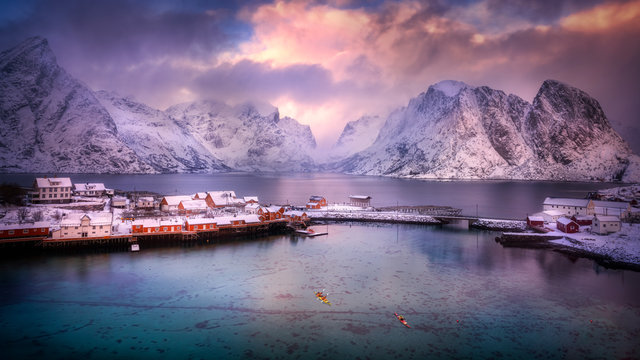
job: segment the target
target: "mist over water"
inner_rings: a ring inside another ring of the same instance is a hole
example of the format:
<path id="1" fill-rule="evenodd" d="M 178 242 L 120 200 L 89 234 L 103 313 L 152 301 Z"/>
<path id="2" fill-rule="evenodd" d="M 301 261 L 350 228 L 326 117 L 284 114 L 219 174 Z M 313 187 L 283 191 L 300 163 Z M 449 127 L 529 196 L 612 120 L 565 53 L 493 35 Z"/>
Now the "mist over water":
<path id="1" fill-rule="evenodd" d="M 375 224 L 335 224 L 316 228 L 330 231 L 327 237 L 303 238 L 287 235 L 210 244 L 206 246 L 144 249 L 139 253 L 76 254 L 5 259 L 0 263 L 0 343 L 7 358 L 140 358 L 147 359 L 200 358 L 368 358 L 381 359 L 468 358 L 620 358 L 636 356 L 640 350 L 636 340 L 640 329 L 640 273 L 604 269 L 588 259 L 573 260 L 552 251 L 503 248 L 492 240 L 497 233 L 478 231 L 455 231 L 432 226 Z M 332 307 L 317 301 L 313 293 L 324 288 Z M 413 328 L 404 328 L 392 313 L 402 313 Z"/>

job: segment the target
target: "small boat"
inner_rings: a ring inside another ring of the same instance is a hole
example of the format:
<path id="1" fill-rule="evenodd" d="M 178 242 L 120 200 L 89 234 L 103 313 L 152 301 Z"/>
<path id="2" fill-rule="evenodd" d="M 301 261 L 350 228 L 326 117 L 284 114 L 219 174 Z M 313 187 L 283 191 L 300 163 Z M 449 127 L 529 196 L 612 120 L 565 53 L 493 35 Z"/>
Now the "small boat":
<path id="1" fill-rule="evenodd" d="M 140 249 L 139 244 L 135 243 L 133 244 L 131 244 L 131 251 L 134 252 L 138 252 Z"/>
<path id="2" fill-rule="evenodd" d="M 322 292 L 315 292 L 317 299 L 330 306 L 331 306 L 331 304 L 327 299 L 325 294 L 324 296 Z"/>
<path id="3" fill-rule="evenodd" d="M 407 322 L 402 315 L 397 314 L 399 313 L 394 313 L 394 314 L 399 321 L 404 325 L 409 328 L 411 328 L 411 326 L 409 326 Z"/>

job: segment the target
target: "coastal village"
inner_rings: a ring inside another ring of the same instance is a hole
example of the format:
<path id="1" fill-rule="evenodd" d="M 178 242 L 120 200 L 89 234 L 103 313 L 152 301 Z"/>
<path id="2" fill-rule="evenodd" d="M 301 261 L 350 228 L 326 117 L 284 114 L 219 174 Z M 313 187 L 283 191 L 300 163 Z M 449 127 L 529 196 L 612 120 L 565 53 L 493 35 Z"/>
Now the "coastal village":
<path id="1" fill-rule="evenodd" d="M 544 242 L 546 246 L 566 247 L 608 256 L 613 252 L 620 261 L 640 264 L 640 211 L 637 200 L 640 196 L 640 187 L 632 186 L 601 191 L 586 198 L 546 198 L 541 205 L 541 211 L 521 220 L 485 219 L 461 215 L 460 210 L 445 206 L 403 206 L 376 208 L 371 206 L 371 195 L 347 195 L 343 204 L 329 204 L 322 195 L 310 194 L 307 204 L 262 205 L 257 195 L 239 196 L 232 190 L 212 190 L 182 195 L 162 196 L 157 194 L 136 192 L 130 193 L 117 192 L 101 183 L 73 183 L 70 177 L 44 177 L 35 179 L 23 206 L 7 207 L 0 211 L 0 247 L 27 247 L 60 248 L 84 246 L 109 246 L 136 251 L 148 244 L 207 242 L 223 237 L 295 232 L 299 235 L 315 235 L 312 230 L 305 230 L 312 220 L 397 222 L 404 223 L 429 224 L 506 231 L 500 239 L 504 246 L 527 246 L 527 244 Z"/>

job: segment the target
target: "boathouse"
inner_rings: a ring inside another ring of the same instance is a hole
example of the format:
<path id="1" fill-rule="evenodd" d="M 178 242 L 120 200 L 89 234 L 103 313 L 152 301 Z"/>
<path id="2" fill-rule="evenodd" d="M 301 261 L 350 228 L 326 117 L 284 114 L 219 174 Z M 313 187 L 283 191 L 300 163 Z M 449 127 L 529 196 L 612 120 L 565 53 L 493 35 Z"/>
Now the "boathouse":
<path id="1" fill-rule="evenodd" d="M 38 236 L 41 237 L 45 237 L 49 235 L 49 230 L 50 226 L 48 222 L 32 222 L 34 223 L 11 224 L 0 224 L 0 240 L 16 239 L 17 238 L 34 237 Z"/>
<path id="2" fill-rule="evenodd" d="M 625 219 L 630 215 L 631 211 L 631 206 L 629 202 L 607 201 L 593 200 L 594 206 L 594 212 L 596 215 L 615 216 L 619 217 L 621 219 Z"/>
<path id="3" fill-rule="evenodd" d="M 155 206 L 155 202 L 153 197 L 139 197 L 136 203 L 136 208 L 145 209 L 153 209 Z"/>
<path id="4" fill-rule="evenodd" d="M 592 226 L 591 227 L 591 232 L 602 235 L 606 235 L 610 233 L 614 233 L 620 231 L 621 227 L 621 220 L 616 216 L 612 216 L 598 215 L 594 217 Z"/>
<path id="5" fill-rule="evenodd" d="M 364 208 L 366 208 L 370 207 L 371 196 L 361 195 L 349 195 L 349 204 L 352 206 L 356 206 Z"/>
<path id="6" fill-rule="evenodd" d="M 577 223 L 570 219 L 565 217 L 561 217 L 556 221 L 557 229 L 559 230 L 566 233 L 575 233 L 579 231 L 579 226 Z"/>
<path id="7" fill-rule="evenodd" d="M 205 192 L 199 192 L 195 194 L 194 194 L 192 198 L 195 200 L 205 200 L 207 196 L 207 193 Z"/>
<path id="8" fill-rule="evenodd" d="M 561 198 L 557 198 L 547 197 L 543 204 L 543 211 L 554 210 L 560 211 L 564 214 L 569 216 L 576 215 L 593 215 L 595 210 L 594 202 L 589 199 Z"/>
<path id="9" fill-rule="evenodd" d="M 327 202 L 325 198 L 321 196 L 315 195 L 314 195 L 310 197 L 309 201 L 306 205 L 307 210 L 308 209 L 320 209 L 327 206 Z"/>
<path id="10" fill-rule="evenodd" d="M 259 202 L 258 196 L 246 196 L 242 198 L 246 204 L 258 204 Z"/>
<path id="11" fill-rule="evenodd" d="M 309 216 L 305 213 L 307 212 L 290 210 L 283 213 L 284 218 L 291 222 L 305 222 L 309 220 Z"/>
<path id="12" fill-rule="evenodd" d="M 527 217 L 527 226 L 532 227 L 544 227 L 544 218 L 541 216 L 536 216 L 532 215 Z"/>
<path id="13" fill-rule="evenodd" d="M 111 207 L 118 208 L 125 208 L 127 204 L 127 199 L 124 197 L 118 196 L 114 196 L 111 200 Z"/>
<path id="14" fill-rule="evenodd" d="M 253 203 L 247 203 L 244 208 L 244 212 L 248 214 L 257 214 L 258 210 L 262 207 L 257 203 Z"/>
<path id="15" fill-rule="evenodd" d="M 218 231 L 217 220 L 213 218 L 197 218 L 195 219 L 187 219 L 185 225 L 185 230 L 190 231 Z"/>
<path id="16" fill-rule="evenodd" d="M 166 234 L 177 233 L 182 232 L 183 222 L 178 219 L 162 220 L 154 218 L 137 220 L 132 222 L 132 234 Z"/>
<path id="17" fill-rule="evenodd" d="M 259 217 L 261 221 L 270 221 L 282 219 L 284 216 L 284 208 L 280 206 L 271 206 L 267 207 L 260 207 L 256 213 Z"/>
<path id="18" fill-rule="evenodd" d="M 245 203 L 243 199 L 238 199 L 234 191 L 208 191 L 205 199 L 208 206 L 212 208 L 218 208 L 230 206 L 240 206 L 244 207 Z"/>
<path id="19" fill-rule="evenodd" d="M 107 237 L 111 235 L 112 229 L 112 223 L 113 215 L 109 212 L 99 212 L 95 213 L 69 213 L 61 220 L 60 229 L 54 230 L 52 232 L 52 238 L 57 239 L 82 238 L 101 237 Z"/>
<path id="20" fill-rule="evenodd" d="M 33 190 L 30 194 L 32 203 L 71 203 L 72 187 L 71 179 L 67 177 L 61 178 L 53 177 L 55 178 L 36 178 L 33 185 Z"/>
<path id="21" fill-rule="evenodd" d="M 79 196 L 96 197 L 100 197 L 106 194 L 106 189 L 104 183 L 75 183 L 74 186 L 74 193 Z"/>

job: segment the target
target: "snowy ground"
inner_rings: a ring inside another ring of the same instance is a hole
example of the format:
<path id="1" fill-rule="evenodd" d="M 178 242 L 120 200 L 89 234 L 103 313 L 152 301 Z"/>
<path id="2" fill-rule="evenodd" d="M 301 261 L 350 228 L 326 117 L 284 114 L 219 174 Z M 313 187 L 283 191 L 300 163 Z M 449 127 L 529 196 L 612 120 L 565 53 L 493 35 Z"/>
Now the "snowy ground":
<path id="1" fill-rule="evenodd" d="M 640 264 L 640 224 L 629 224 L 623 223 L 621 231 L 607 235 L 599 235 L 588 232 L 582 227 L 580 232 L 572 234 L 566 234 L 556 230 L 545 235 L 562 235 L 563 239 L 553 240 L 549 242 L 590 252 L 596 254 L 610 257 L 612 261 Z"/>
<path id="2" fill-rule="evenodd" d="M 598 193 L 604 200 L 612 200 L 619 199 L 629 202 L 633 200 L 640 201 L 640 185 L 630 185 L 630 186 L 610 188 L 609 189 L 599 190 Z"/>
<path id="3" fill-rule="evenodd" d="M 361 208 L 349 207 L 350 209 L 345 210 L 338 206 L 329 206 L 328 210 L 306 211 L 307 215 L 311 218 L 317 218 L 343 220 L 359 220 L 370 221 L 393 222 L 410 222 L 430 224 L 439 224 L 440 222 L 432 217 L 427 215 L 412 214 L 391 212 L 378 212 L 366 211 Z M 334 209 L 341 209 L 343 210 L 332 210 Z"/>

